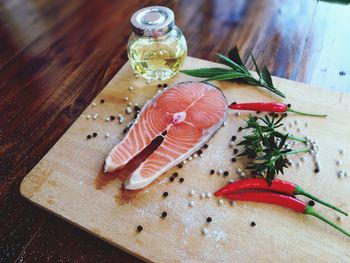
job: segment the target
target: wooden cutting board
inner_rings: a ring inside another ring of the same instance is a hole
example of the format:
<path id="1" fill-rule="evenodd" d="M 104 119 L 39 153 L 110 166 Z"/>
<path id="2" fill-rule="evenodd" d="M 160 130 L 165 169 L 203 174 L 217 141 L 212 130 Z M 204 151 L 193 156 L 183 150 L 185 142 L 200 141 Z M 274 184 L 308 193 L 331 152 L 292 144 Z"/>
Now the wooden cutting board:
<path id="1" fill-rule="evenodd" d="M 144 260 L 161 262 L 350 262 L 350 239 L 315 218 L 294 212 L 288 209 L 266 204 L 239 202 L 232 205 L 226 200 L 221 207 L 215 197 L 200 198 L 200 193 L 211 193 L 225 184 L 230 178 L 237 179 L 236 168 L 244 168 L 244 162 L 231 163 L 234 149 L 228 146 L 232 135 L 236 135 L 238 142 L 244 133 L 236 130 L 243 125 L 248 113 L 242 113 L 237 117 L 232 110 L 229 114 L 226 126 L 222 127 L 209 142 L 209 148 L 203 151 L 203 156 L 187 162 L 182 169 L 173 168 L 144 190 L 128 196 L 121 189 L 122 181 L 116 176 L 100 174 L 106 155 L 123 136 L 122 131 L 128 121 L 133 119 L 133 114 L 127 115 L 125 111 L 128 102 L 142 104 L 158 92 L 157 83 L 146 84 L 144 79 L 135 77 L 128 62 L 95 99 L 96 106 L 90 105 L 55 145 L 25 178 L 21 185 L 21 193 L 27 199 L 96 236 Z M 295 166 L 286 170 L 286 176 L 279 176 L 296 183 L 308 191 L 350 212 L 350 177 L 337 178 L 337 170 L 350 171 L 350 127 L 348 123 L 350 95 L 324 90 L 284 79 L 274 78 L 274 84 L 283 91 L 294 108 L 311 112 L 328 113 L 329 117 L 325 119 L 289 115 L 285 121 L 290 133 L 299 136 L 308 136 L 319 144 L 320 151 L 321 173 L 315 174 L 311 155 L 305 154 L 306 159 L 299 168 Z M 260 88 L 226 82 L 213 83 L 222 89 L 229 102 L 270 101 L 279 99 Z M 183 68 L 219 66 L 215 63 L 188 57 Z M 337 219 L 335 212 L 317 204 L 315 208 L 333 221 Z M 115 120 L 106 123 L 105 118 L 120 113 L 125 114 L 125 122 L 121 125 Z M 168 84 L 195 79 L 179 73 Z M 209 175 L 211 169 L 229 170 L 230 176 Z M 338 224 L 350 231 L 350 218 L 346 218 Z M 170 182 L 169 177 L 176 171 L 180 174 L 174 182 Z M 86 135 L 97 132 L 97 137 L 87 140 Z M 92 116 L 98 112 L 98 119 L 87 119 L 87 115 Z M 165 219 L 159 218 L 164 210 L 169 214 Z M 140 234 L 135 230 L 141 224 L 144 229 Z M 292 158 L 295 163 L 300 162 L 300 155 Z M 212 217 L 213 221 L 207 225 L 206 217 Z M 162 197 L 164 190 L 170 194 L 167 198 Z M 202 234 L 203 227 L 208 229 L 207 235 Z M 190 189 L 195 191 L 194 197 L 189 195 Z M 343 155 L 339 153 L 340 148 L 346 150 Z M 183 183 L 178 182 L 181 176 L 185 179 Z M 189 201 L 194 201 L 194 207 L 189 206 Z M 110 133 L 110 137 L 104 138 L 106 132 Z M 256 227 L 249 226 L 254 220 Z M 335 164 L 337 160 L 341 161 L 340 165 Z"/>

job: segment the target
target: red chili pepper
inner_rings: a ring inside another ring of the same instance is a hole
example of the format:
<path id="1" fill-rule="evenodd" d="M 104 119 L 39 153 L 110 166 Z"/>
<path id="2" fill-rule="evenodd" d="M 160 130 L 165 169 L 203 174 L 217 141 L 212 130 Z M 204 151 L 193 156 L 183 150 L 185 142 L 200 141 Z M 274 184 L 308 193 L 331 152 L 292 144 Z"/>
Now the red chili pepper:
<path id="1" fill-rule="evenodd" d="M 320 199 L 312 195 L 304 190 L 299 186 L 290 182 L 285 181 L 276 179 L 272 181 L 271 186 L 267 183 L 266 179 L 260 178 L 251 178 L 249 179 L 243 179 L 233 183 L 231 183 L 220 189 L 213 194 L 216 196 L 220 196 L 236 192 L 248 190 L 260 190 L 273 191 L 281 193 L 288 195 L 303 195 L 313 200 L 333 209 L 347 216 L 349 214 L 339 208 Z"/>
<path id="2" fill-rule="evenodd" d="M 323 117 L 327 117 L 327 115 L 319 114 L 314 114 L 297 111 L 293 109 L 288 105 L 283 103 L 267 102 L 260 102 L 258 103 L 242 103 L 236 104 L 238 103 L 233 103 L 229 106 L 231 109 L 238 110 L 262 111 L 265 112 L 291 112 L 302 115 L 306 116 Z"/>
<path id="3" fill-rule="evenodd" d="M 297 212 L 306 214 L 314 216 L 332 226 L 349 237 L 350 237 L 350 233 L 340 227 L 327 219 L 317 212 L 310 206 L 298 199 L 288 196 L 271 192 L 246 192 L 244 193 L 228 194 L 224 196 L 232 200 L 247 201 L 260 202 L 279 205 L 285 207 L 292 209 Z"/>

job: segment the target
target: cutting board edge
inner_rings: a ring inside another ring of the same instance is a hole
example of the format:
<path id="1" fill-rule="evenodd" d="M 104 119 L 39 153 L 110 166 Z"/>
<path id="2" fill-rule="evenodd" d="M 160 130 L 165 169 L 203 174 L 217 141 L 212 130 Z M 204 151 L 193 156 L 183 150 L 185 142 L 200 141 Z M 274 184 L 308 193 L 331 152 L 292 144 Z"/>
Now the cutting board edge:
<path id="1" fill-rule="evenodd" d="M 21 195 L 28 201 L 37 207 L 44 210 L 53 215 L 58 217 L 59 219 L 63 220 L 84 231 L 95 237 L 96 237 L 117 248 L 131 255 L 132 255 L 145 262 L 150 262 L 150 263 L 155 262 L 157 261 L 151 261 L 150 258 L 143 257 L 142 255 L 137 254 L 134 252 L 130 250 L 125 247 L 118 244 L 109 239 L 105 238 L 97 233 L 71 220 L 67 217 L 61 215 L 52 210 L 49 209 L 43 205 L 39 202 L 35 200 L 29 199 L 32 197 L 28 197 L 25 193 L 22 192 L 22 184 L 21 182 L 20 191 Z"/>

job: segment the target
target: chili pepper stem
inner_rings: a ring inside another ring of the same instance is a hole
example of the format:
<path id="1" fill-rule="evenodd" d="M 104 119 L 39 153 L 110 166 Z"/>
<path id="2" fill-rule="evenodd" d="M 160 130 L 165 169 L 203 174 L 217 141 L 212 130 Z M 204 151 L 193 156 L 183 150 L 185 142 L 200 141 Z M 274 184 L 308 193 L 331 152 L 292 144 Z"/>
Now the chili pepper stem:
<path id="1" fill-rule="evenodd" d="M 307 116 L 320 117 L 324 118 L 327 117 L 327 114 L 314 114 L 308 113 L 297 111 L 293 109 L 289 108 L 288 109 L 287 107 L 286 112 L 291 112 L 301 115 Z"/>
<path id="2" fill-rule="evenodd" d="M 335 206 L 324 201 L 316 197 L 305 191 L 300 187 L 297 185 L 294 192 L 295 195 L 303 195 L 313 200 L 322 204 L 339 212 L 347 216 L 348 216 L 348 213 Z"/>
<path id="3" fill-rule="evenodd" d="M 311 150 L 311 148 L 307 148 L 303 149 L 295 150 L 285 153 L 284 155 L 288 155 L 295 154 L 303 152 L 307 152 Z"/>
<path id="4" fill-rule="evenodd" d="M 301 139 L 303 138 L 296 137 L 292 135 L 288 135 L 288 137 L 286 138 L 293 140 L 295 140 L 301 142 L 307 142 L 307 140 L 305 139 Z"/>
<path id="5" fill-rule="evenodd" d="M 323 221 L 341 232 L 347 236 L 350 237 L 350 233 L 340 227 L 323 216 L 313 209 L 311 206 L 307 205 L 306 210 L 305 208 L 304 214 L 311 215 Z"/>

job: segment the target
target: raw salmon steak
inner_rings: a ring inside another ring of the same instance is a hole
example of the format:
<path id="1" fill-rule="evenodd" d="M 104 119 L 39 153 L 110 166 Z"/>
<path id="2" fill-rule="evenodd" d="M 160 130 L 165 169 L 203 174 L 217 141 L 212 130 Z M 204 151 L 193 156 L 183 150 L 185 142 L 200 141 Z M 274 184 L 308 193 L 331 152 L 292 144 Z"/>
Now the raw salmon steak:
<path id="1" fill-rule="evenodd" d="M 124 183 L 124 187 L 131 190 L 143 188 L 148 185 L 166 171 L 177 164 L 181 162 L 200 149 L 207 140 L 216 132 L 226 119 L 228 107 L 227 101 L 221 90 L 210 84 L 203 82 L 184 82 L 169 88 L 148 102 L 143 108 L 134 124 L 123 139 L 109 154 L 105 162 L 105 172 L 110 172 L 123 167 L 151 143 L 157 136 L 163 136 L 164 139 L 160 145 L 129 177 Z"/>

